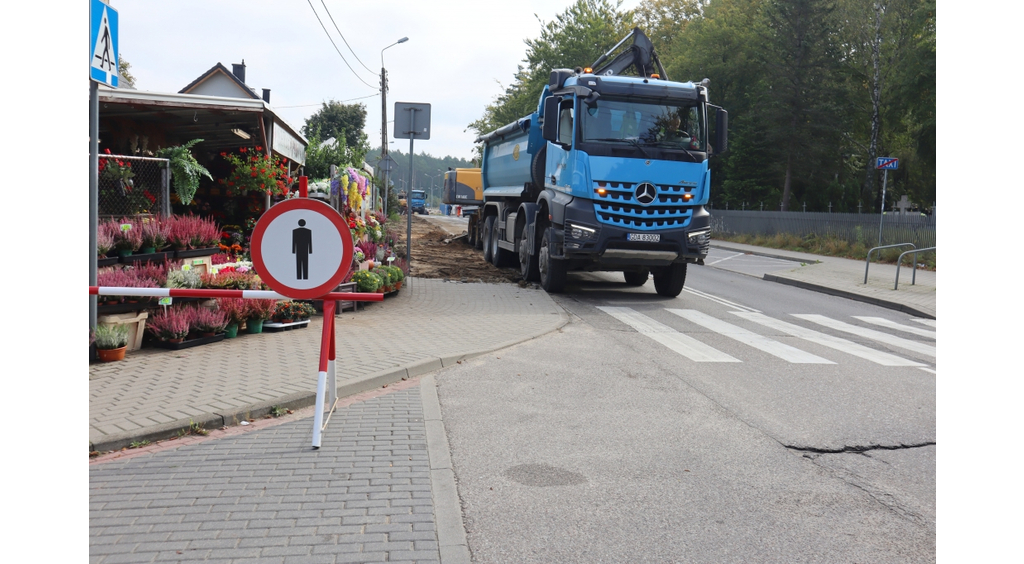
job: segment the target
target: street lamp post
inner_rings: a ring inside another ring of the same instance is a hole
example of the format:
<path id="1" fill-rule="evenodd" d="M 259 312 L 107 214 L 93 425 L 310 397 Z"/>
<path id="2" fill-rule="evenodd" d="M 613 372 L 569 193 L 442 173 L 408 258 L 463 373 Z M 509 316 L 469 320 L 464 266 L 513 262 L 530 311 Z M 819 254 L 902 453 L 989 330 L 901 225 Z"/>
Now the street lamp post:
<path id="1" fill-rule="evenodd" d="M 381 86 L 382 110 L 382 140 L 381 159 L 386 159 L 388 146 L 387 137 L 387 113 L 386 94 L 388 90 L 387 81 L 387 75 L 384 63 L 383 52 L 387 49 L 395 45 L 408 41 L 408 37 L 403 37 L 396 42 L 387 46 L 381 50 L 381 63 L 382 67 L 380 76 Z M 385 207 L 384 213 L 387 214 L 387 208 L 389 172 L 386 167 L 384 171 L 384 180 L 383 184 L 385 191 L 384 197 Z"/>

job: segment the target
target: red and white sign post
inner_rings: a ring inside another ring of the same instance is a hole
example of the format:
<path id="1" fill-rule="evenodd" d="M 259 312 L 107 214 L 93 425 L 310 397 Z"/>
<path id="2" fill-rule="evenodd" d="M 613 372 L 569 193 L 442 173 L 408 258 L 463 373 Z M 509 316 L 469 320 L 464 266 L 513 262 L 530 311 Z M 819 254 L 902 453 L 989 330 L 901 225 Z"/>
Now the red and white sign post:
<path id="1" fill-rule="evenodd" d="M 350 270 L 354 249 L 349 226 L 337 211 L 324 203 L 302 197 L 282 202 L 272 207 L 260 217 L 254 229 L 251 241 L 251 251 L 254 267 L 268 286 L 282 294 L 296 299 L 315 299 L 329 293 L 338 286 Z M 312 442 L 313 449 L 321 448 L 321 432 L 326 425 L 323 418 L 326 387 L 331 414 L 337 403 L 337 398 L 334 314 L 337 302 L 324 299 L 323 313 L 324 317 Z"/>

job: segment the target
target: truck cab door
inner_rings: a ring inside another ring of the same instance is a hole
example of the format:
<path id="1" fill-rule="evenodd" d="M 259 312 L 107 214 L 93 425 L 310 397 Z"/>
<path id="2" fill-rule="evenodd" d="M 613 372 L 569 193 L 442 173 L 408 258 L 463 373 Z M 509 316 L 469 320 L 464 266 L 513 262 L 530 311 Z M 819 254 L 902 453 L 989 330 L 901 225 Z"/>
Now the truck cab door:
<path id="1" fill-rule="evenodd" d="M 575 121 L 575 115 L 574 100 L 570 97 L 560 101 L 557 106 L 557 127 L 554 132 L 553 139 L 549 139 L 546 154 L 546 174 L 544 183 L 545 187 L 568 193 L 571 192 L 572 171 L 570 155 L 574 143 Z"/>

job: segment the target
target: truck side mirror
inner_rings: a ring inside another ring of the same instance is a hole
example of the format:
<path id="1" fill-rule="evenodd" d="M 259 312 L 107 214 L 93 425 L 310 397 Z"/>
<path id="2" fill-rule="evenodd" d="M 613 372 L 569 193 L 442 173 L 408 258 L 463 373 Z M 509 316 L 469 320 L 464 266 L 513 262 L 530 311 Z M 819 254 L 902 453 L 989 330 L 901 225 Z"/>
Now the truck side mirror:
<path id="1" fill-rule="evenodd" d="M 714 146 L 715 150 L 715 154 L 719 155 L 723 154 L 727 151 L 728 131 L 728 113 L 725 109 L 718 108 L 716 112 L 715 142 Z"/>
<path id="2" fill-rule="evenodd" d="M 546 99 L 544 105 L 544 121 L 542 131 L 542 138 L 548 141 L 557 142 L 557 138 L 559 106 L 561 99 L 553 96 Z"/>

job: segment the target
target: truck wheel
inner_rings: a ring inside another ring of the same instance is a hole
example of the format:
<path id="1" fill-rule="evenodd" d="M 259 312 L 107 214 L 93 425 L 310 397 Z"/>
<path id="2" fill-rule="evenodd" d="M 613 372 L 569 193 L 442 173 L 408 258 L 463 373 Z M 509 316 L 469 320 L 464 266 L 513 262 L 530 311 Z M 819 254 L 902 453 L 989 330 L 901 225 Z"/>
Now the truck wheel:
<path id="1" fill-rule="evenodd" d="M 488 216 L 484 221 L 482 237 L 483 241 L 482 243 L 485 262 L 492 263 L 492 244 L 491 239 L 493 235 L 493 226 L 495 218 L 494 216 Z"/>
<path id="2" fill-rule="evenodd" d="M 477 246 L 477 232 L 475 222 L 472 217 L 469 221 L 467 231 L 467 242 L 471 247 L 476 248 Z"/>
<path id="3" fill-rule="evenodd" d="M 537 252 L 535 248 L 530 248 L 529 241 L 529 225 L 525 224 L 522 230 L 518 244 L 520 269 L 522 278 L 527 281 L 534 282 L 539 280 L 539 269 Z"/>
<path id="4" fill-rule="evenodd" d="M 538 257 L 538 261 L 540 280 L 542 288 L 546 291 L 552 293 L 559 293 L 563 291 L 565 285 L 567 274 L 567 265 L 564 261 L 551 258 L 551 248 L 552 244 L 549 238 L 549 230 L 544 224 Z"/>
<path id="5" fill-rule="evenodd" d="M 512 253 L 500 247 L 499 242 L 500 238 L 498 221 L 496 217 L 492 216 L 492 221 L 490 239 L 490 248 L 491 264 L 497 267 L 502 268 L 510 265 Z"/>
<path id="6" fill-rule="evenodd" d="M 474 224 L 473 230 L 475 234 L 475 248 L 479 250 L 483 249 L 483 235 L 481 223 L 476 217 L 473 218 Z"/>
<path id="7" fill-rule="evenodd" d="M 662 296 L 669 297 L 675 297 L 679 295 L 684 286 L 687 267 L 687 263 L 674 263 L 667 267 L 659 268 L 654 271 L 654 283 L 657 293 Z"/>
<path id="8" fill-rule="evenodd" d="M 639 271 L 627 271 L 623 272 L 625 281 L 627 285 L 636 287 L 643 286 L 647 281 L 650 275 L 650 270 L 645 268 Z"/>

